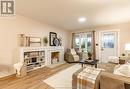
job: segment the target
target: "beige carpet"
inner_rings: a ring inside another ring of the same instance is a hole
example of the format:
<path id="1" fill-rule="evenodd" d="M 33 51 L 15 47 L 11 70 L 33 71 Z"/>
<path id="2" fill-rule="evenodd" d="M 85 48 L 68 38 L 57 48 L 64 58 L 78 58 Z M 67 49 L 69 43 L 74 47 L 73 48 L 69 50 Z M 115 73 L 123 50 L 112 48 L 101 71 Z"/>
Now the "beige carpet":
<path id="1" fill-rule="evenodd" d="M 62 61 L 64 62 L 60 62 L 53 64 L 49 65 L 46 67 L 53 68 L 57 66 L 59 66 L 66 63 L 67 62 Z"/>
<path id="2" fill-rule="evenodd" d="M 49 85 L 55 89 L 72 89 L 72 77 L 73 73 L 80 69 L 81 67 L 81 65 L 80 64 L 76 64 L 76 65 L 70 67 L 62 71 L 60 71 L 60 72 L 45 80 L 42 81 Z"/>
<path id="3" fill-rule="evenodd" d="M 72 77 L 73 73 L 80 69 L 81 68 L 81 64 L 77 64 L 75 65 L 70 67 L 62 71 L 60 71 L 60 72 L 56 74 L 51 77 L 50 77 L 47 79 L 42 81 L 49 85 L 55 89 L 72 89 Z M 106 63 L 99 63 L 98 66 L 98 68 L 104 69 L 105 71 L 110 72 L 112 73 L 114 68 L 116 64 Z M 87 66 L 91 66 L 89 65 L 84 65 Z"/>

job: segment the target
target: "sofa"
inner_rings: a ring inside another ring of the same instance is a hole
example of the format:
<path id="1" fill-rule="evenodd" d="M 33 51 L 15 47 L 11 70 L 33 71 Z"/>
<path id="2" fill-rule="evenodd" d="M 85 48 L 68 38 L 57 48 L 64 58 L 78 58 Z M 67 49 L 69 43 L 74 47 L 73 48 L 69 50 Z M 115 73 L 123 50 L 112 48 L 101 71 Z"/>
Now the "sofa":
<path id="1" fill-rule="evenodd" d="M 101 71 L 97 78 L 96 77 L 95 85 L 95 89 L 130 89 L 130 78 L 118 75 L 116 75 L 112 73 L 104 71 Z M 77 89 L 77 76 L 79 73 L 80 72 L 84 69 L 82 67 L 81 69 L 75 72 L 72 77 L 72 89 Z"/>
<path id="2" fill-rule="evenodd" d="M 101 74 L 100 74 L 98 79 L 100 80 L 98 81 L 100 85 L 100 89 L 130 89 L 129 86 L 130 88 L 130 78 L 121 76 L 120 75 L 116 75 L 111 73 L 105 72 L 101 72 Z M 127 86 L 125 86 L 126 83 Z"/>

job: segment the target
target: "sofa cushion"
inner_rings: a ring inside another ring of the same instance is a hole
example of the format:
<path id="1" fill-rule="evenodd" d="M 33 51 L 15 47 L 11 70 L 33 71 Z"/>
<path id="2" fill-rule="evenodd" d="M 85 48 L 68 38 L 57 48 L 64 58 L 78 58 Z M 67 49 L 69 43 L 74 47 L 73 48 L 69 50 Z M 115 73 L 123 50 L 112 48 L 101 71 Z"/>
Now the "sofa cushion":
<path id="1" fill-rule="evenodd" d="M 76 53 L 75 49 L 72 49 L 70 50 L 72 55 L 75 55 Z"/>
<path id="2" fill-rule="evenodd" d="M 119 58 L 115 56 L 109 56 L 109 62 L 112 63 L 119 63 Z"/>
<path id="3" fill-rule="evenodd" d="M 73 55 L 74 61 L 79 61 L 79 56 L 77 55 Z"/>

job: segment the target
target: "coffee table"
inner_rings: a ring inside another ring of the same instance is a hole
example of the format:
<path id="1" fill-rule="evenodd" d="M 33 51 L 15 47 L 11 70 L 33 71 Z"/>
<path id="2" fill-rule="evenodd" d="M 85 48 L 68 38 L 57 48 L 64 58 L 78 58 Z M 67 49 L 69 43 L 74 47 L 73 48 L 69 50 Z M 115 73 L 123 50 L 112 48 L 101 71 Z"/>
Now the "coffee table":
<path id="1" fill-rule="evenodd" d="M 88 64 L 92 66 L 96 66 L 94 67 L 97 68 L 97 64 L 99 60 L 95 59 L 91 60 L 93 61 L 87 60 L 83 60 L 83 59 L 78 62 L 81 63 L 81 67 L 85 66 L 84 65 L 84 64 Z"/>

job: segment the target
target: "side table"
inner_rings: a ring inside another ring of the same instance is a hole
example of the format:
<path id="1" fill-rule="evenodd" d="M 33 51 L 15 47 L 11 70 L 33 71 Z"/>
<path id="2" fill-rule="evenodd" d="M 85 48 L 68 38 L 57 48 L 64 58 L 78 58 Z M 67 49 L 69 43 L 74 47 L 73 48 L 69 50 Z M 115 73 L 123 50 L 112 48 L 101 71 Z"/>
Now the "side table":
<path id="1" fill-rule="evenodd" d="M 119 64 L 125 64 L 125 60 L 119 59 Z"/>

